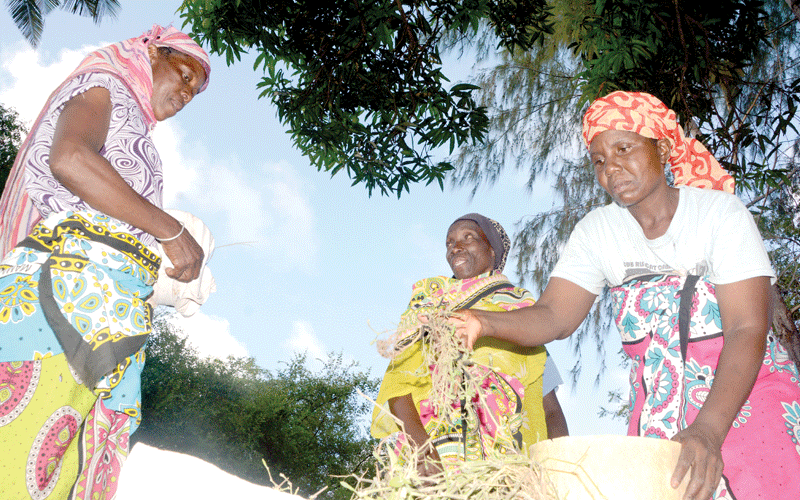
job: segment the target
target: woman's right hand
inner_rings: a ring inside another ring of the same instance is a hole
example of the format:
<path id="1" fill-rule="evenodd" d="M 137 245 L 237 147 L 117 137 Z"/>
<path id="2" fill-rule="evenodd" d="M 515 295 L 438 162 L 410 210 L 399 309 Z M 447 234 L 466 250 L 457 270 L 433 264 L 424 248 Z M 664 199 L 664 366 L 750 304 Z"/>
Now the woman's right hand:
<path id="1" fill-rule="evenodd" d="M 164 269 L 167 276 L 178 281 L 187 283 L 199 277 L 202 269 L 204 255 L 204 251 L 188 231 L 184 229 L 178 237 L 172 240 L 161 242 L 164 252 L 172 263 L 172 267 Z"/>
<path id="2" fill-rule="evenodd" d="M 461 309 L 451 315 L 448 321 L 454 328 L 455 336 L 460 339 L 467 349 L 472 350 L 476 341 L 485 334 L 484 327 L 479 315 L 479 311 L 468 309 Z"/>
<path id="3" fill-rule="evenodd" d="M 418 475 L 427 478 L 435 476 L 443 471 L 441 460 L 437 450 L 429 440 L 419 449 L 417 468 Z"/>

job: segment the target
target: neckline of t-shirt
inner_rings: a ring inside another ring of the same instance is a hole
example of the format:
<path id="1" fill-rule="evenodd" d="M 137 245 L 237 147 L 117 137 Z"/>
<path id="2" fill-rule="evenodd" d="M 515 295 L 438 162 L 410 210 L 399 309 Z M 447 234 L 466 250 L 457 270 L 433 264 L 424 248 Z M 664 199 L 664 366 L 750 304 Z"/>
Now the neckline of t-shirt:
<path id="1" fill-rule="evenodd" d="M 669 226 L 663 235 L 653 239 L 647 238 L 642 228 L 630 212 L 626 208 L 625 210 L 637 229 L 639 234 L 649 248 L 659 248 L 672 243 L 675 239 L 673 235 L 678 231 L 678 225 L 677 220 L 682 220 L 685 212 L 687 203 L 684 188 L 687 186 L 675 186 L 678 190 L 679 199 L 677 207 Z"/>

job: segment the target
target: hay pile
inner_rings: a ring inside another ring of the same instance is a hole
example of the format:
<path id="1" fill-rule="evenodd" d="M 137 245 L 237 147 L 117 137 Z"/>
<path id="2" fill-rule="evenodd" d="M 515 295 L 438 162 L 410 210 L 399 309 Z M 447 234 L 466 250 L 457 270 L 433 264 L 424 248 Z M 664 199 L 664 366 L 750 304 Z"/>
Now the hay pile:
<path id="1" fill-rule="evenodd" d="M 500 455 L 484 460 L 463 462 L 430 476 L 423 476 L 419 473 L 422 454 L 408 446 L 397 451 L 394 436 L 381 441 L 375 451 L 376 469 L 373 477 L 355 477 L 355 485 L 341 483 L 352 492 L 352 499 L 399 500 L 431 500 L 435 499 L 472 500 L 558 500 L 553 487 L 539 464 L 531 460 L 524 454 Z M 424 365 L 437 367 L 430 373 L 432 381 L 431 402 L 435 408 L 445 410 L 455 400 L 465 399 L 466 395 L 478 392 L 475 384 L 480 383 L 467 375 L 472 364 L 469 354 L 458 339 L 454 337 L 451 326 L 447 323 L 448 311 L 426 311 L 427 324 L 415 334 L 422 340 Z M 395 357 L 399 352 L 396 347 L 400 339 L 396 333 L 383 340 L 376 341 L 380 353 L 386 357 Z"/>
<path id="2" fill-rule="evenodd" d="M 357 477 L 355 486 L 343 482 L 342 485 L 352 491 L 352 499 L 396 500 L 431 500 L 435 499 L 470 500 L 559 500 L 540 466 L 523 455 L 506 456 L 487 460 L 465 462 L 433 476 L 421 477 L 417 471 L 418 460 L 413 458 L 402 463 L 392 450 L 384 449 L 384 453 L 379 452 L 377 469 L 374 477 Z M 385 442 L 378 447 L 389 447 L 391 443 Z"/>

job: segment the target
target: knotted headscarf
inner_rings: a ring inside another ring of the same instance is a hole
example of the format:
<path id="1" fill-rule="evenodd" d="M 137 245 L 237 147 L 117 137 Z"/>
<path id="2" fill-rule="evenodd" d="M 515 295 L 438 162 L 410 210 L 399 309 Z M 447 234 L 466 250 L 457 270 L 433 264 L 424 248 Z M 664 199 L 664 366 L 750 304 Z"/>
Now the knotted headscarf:
<path id="1" fill-rule="evenodd" d="M 0 258 L 30 232 L 33 227 L 40 219 L 40 215 L 29 198 L 24 187 L 24 170 L 22 166 L 30 138 L 34 137 L 38 128 L 48 109 L 51 101 L 68 82 L 81 75 L 95 72 L 112 74 L 118 77 L 130 91 L 144 116 L 148 129 L 152 130 L 156 123 L 151 101 L 153 84 L 152 67 L 148 52 L 149 45 L 170 47 L 194 58 L 199 62 L 206 72 L 205 82 L 200 91 L 207 87 L 210 79 L 210 63 L 208 54 L 190 37 L 173 27 L 164 28 L 155 24 L 150 30 L 137 37 L 131 38 L 102 48 L 89 54 L 80 64 L 51 95 L 31 128 L 30 132 L 20 148 L 0 200 Z"/>
<path id="2" fill-rule="evenodd" d="M 674 175 L 676 185 L 683 185 L 734 192 L 734 180 L 700 141 L 685 136 L 682 127 L 678 124 L 676 114 L 657 98 L 647 93 L 637 92 L 616 91 L 594 101 L 583 117 L 583 135 L 587 148 L 596 136 L 605 130 L 618 130 L 634 132 L 645 137 L 658 140 L 664 138 L 669 140 L 672 148 L 669 159 L 670 169 Z"/>
<path id="3" fill-rule="evenodd" d="M 208 85 L 211 73 L 209 56 L 192 38 L 171 26 L 166 28 L 154 24 L 150 30 L 137 37 L 125 40 L 102 48 L 89 54 L 65 81 L 69 81 L 82 74 L 94 72 L 103 72 L 113 74 L 121 79 L 132 93 L 143 113 L 150 129 L 155 126 L 156 121 L 150 102 L 153 84 L 151 62 L 148 52 L 148 46 L 168 47 L 188 55 L 197 60 L 206 72 L 205 82 L 198 92 L 202 92 Z"/>
<path id="4" fill-rule="evenodd" d="M 467 220 L 475 222 L 483 232 L 490 244 L 495 254 L 494 270 L 501 272 L 503 271 L 510 248 L 510 239 L 504 229 L 498 222 L 476 213 L 469 213 L 455 220 L 453 224 L 462 220 Z"/>

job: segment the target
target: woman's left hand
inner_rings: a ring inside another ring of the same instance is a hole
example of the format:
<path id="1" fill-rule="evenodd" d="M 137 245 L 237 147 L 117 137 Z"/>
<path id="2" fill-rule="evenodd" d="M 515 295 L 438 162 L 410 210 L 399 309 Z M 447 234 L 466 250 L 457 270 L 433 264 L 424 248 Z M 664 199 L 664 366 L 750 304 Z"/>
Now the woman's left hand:
<path id="1" fill-rule="evenodd" d="M 671 479 L 671 485 L 674 489 L 679 486 L 687 472 L 691 469 L 688 485 L 683 500 L 708 500 L 717 487 L 722 476 L 724 463 L 721 453 L 722 442 L 711 429 L 695 421 L 694 423 L 674 436 L 672 440 L 681 443 L 681 450 L 677 465 Z"/>

